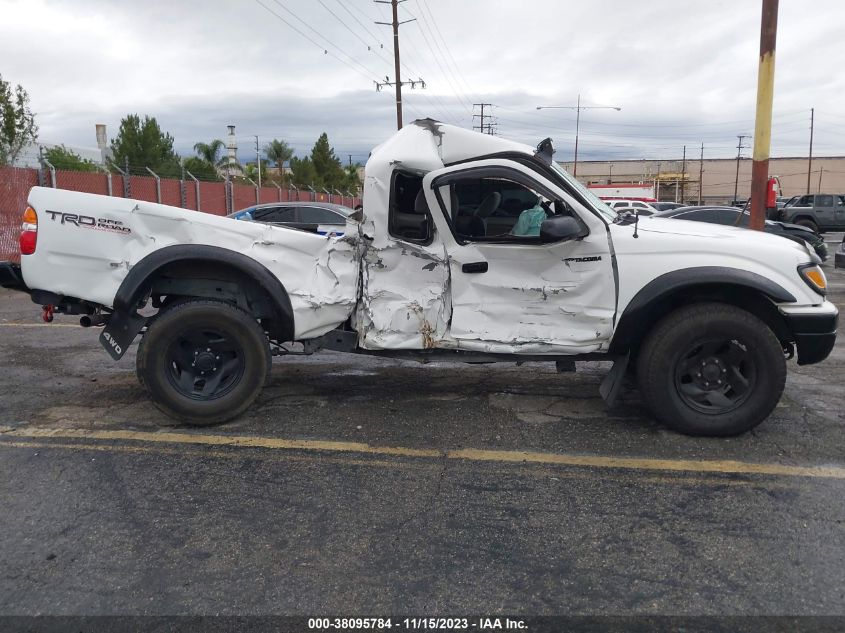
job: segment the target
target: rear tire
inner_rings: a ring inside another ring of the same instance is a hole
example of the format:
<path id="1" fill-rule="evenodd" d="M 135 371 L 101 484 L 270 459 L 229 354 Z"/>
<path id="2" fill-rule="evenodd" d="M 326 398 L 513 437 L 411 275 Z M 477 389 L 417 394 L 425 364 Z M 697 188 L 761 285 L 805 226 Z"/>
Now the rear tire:
<path id="1" fill-rule="evenodd" d="M 750 430 L 766 419 L 779 401 L 785 385 L 786 365 L 782 346 L 770 328 L 755 316 L 734 306 L 716 303 L 705 303 L 678 309 L 661 320 L 648 336 L 641 348 L 637 364 L 638 385 L 643 399 L 652 412 L 663 424 L 685 434 L 708 436 L 732 436 Z"/>
<path id="2" fill-rule="evenodd" d="M 157 408 L 169 416 L 190 425 L 205 426 L 223 422 L 242 414 L 256 399 L 269 375 L 271 364 L 269 343 L 265 333 L 253 317 L 231 304 L 210 300 L 189 300 L 165 309 L 152 323 L 140 342 L 136 363 L 137 375 Z"/>

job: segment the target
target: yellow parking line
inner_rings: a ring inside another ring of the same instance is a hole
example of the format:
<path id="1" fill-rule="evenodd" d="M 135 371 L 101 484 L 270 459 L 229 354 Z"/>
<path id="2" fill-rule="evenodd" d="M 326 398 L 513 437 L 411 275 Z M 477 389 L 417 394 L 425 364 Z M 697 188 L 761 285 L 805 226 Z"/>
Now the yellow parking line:
<path id="1" fill-rule="evenodd" d="M 267 449 L 354 453 L 387 456 L 462 460 L 469 461 L 585 467 L 590 468 L 730 474 L 739 474 L 840 479 L 845 479 L 845 468 L 836 466 L 796 466 L 773 463 L 761 463 L 727 460 L 680 460 L 548 453 L 521 451 L 477 449 L 450 449 L 446 450 L 374 446 L 363 443 L 325 440 L 304 440 L 248 436 L 239 436 L 120 430 L 104 430 L 32 428 L 0 432 L 1 438 L 50 438 L 100 440 L 123 440 L 158 443 L 221 446 Z"/>
<path id="2" fill-rule="evenodd" d="M 35 328 L 44 328 L 48 327 L 61 328 L 73 328 L 84 329 L 79 324 L 57 323 L 0 323 L 0 326 L 5 327 Z"/>

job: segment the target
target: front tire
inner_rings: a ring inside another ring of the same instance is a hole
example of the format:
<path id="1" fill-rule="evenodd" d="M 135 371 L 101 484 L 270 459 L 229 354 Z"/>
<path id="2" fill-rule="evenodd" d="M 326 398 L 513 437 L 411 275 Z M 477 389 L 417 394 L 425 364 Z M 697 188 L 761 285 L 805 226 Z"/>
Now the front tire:
<path id="1" fill-rule="evenodd" d="M 271 358 L 268 339 L 262 329 L 253 317 L 231 304 L 208 300 L 189 300 L 172 306 L 156 317 L 141 340 L 137 355 L 137 375 L 156 406 L 167 415 L 189 425 L 206 426 L 223 422 L 242 414 L 257 398 L 270 372 Z"/>
<path id="2" fill-rule="evenodd" d="M 779 401 L 785 385 L 786 365 L 782 346 L 770 328 L 758 318 L 746 311 L 730 305 L 715 303 L 705 303 L 678 309 L 661 320 L 644 341 L 637 363 L 638 384 L 642 397 L 655 416 L 664 424 L 685 434 L 708 436 L 732 436 L 750 430 L 766 419 Z"/>

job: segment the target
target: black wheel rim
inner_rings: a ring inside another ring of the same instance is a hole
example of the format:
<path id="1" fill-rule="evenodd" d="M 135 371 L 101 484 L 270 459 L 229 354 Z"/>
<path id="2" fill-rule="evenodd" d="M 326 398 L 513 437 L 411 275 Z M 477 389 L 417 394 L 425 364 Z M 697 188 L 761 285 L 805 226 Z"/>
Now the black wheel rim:
<path id="1" fill-rule="evenodd" d="M 169 382 L 181 395 L 196 400 L 212 400 L 225 396 L 239 383 L 244 373 L 245 364 L 243 351 L 236 338 L 230 334 L 215 328 L 194 328 L 176 336 L 166 352 L 166 372 Z"/>
<path id="2" fill-rule="evenodd" d="M 750 396 L 756 383 L 757 375 L 757 368 L 747 345 L 736 339 L 716 338 L 697 342 L 678 357 L 675 370 L 675 387 L 678 395 L 685 404 L 695 410 L 707 414 L 719 415 L 738 409 Z"/>

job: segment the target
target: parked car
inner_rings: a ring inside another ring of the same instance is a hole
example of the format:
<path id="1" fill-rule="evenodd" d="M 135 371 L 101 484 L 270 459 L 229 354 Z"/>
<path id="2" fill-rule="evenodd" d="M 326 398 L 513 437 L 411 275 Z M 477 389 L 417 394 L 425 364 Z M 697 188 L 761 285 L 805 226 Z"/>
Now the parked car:
<path id="1" fill-rule="evenodd" d="M 783 208 L 779 209 L 777 216 L 778 220 L 804 226 L 811 229 L 818 234 L 830 230 L 840 230 L 845 229 L 845 195 L 839 194 L 810 194 L 795 197 L 789 200 Z"/>
<path id="2" fill-rule="evenodd" d="M 658 211 L 665 211 L 683 207 L 688 205 L 682 203 L 668 202 L 653 202 L 648 204 Z"/>
<path id="3" fill-rule="evenodd" d="M 351 208 L 336 204 L 316 202 L 283 202 L 254 205 L 226 216 L 235 219 L 292 227 L 324 235 L 343 235 L 346 229 L 347 218 L 355 212 Z"/>
<path id="4" fill-rule="evenodd" d="M 620 199 L 609 199 L 604 202 L 617 212 L 626 212 L 636 213 L 643 216 L 650 216 L 657 212 L 657 209 L 650 204 L 640 200 Z"/>
<path id="5" fill-rule="evenodd" d="M 658 217 L 698 221 L 729 226 L 748 227 L 750 223 L 750 212 L 732 207 L 710 206 L 688 206 L 658 213 L 653 217 Z M 828 258 L 828 250 L 824 240 L 810 229 L 803 226 L 776 221 L 765 220 L 765 231 L 792 240 L 809 244 L 820 258 L 824 261 Z"/>

